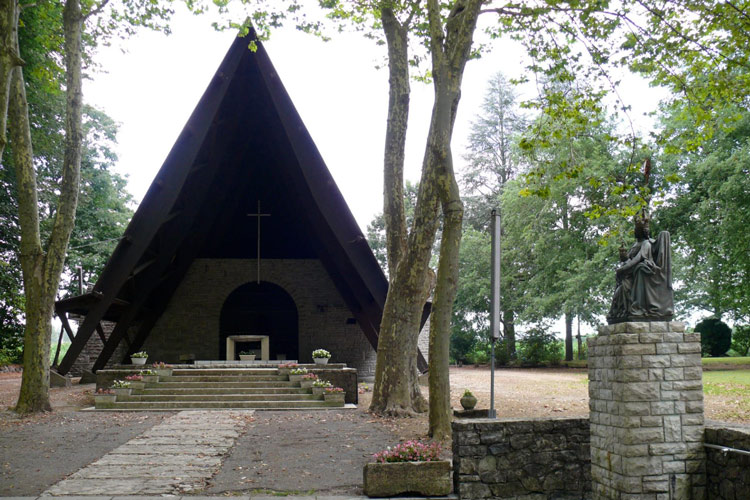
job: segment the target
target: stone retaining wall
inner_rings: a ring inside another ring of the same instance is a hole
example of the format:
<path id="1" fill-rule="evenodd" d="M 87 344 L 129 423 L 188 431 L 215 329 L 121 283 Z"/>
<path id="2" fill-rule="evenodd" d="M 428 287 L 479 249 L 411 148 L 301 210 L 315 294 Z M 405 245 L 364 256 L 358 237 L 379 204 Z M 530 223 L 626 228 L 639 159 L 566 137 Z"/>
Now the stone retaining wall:
<path id="1" fill-rule="evenodd" d="M 577 499 L 590 498 L 591 490 L 589 434 L 589 420 L 584 418 L 562 418 L 558 419 L 466 419 L 453 421 L 453 452 L 454 490 L 461 500 L 489 498 L 539 500 L 551 498 L 560 499 Z"/>
<path id="2" fill-rule="evenodd" d="M 750 456 L 729 450 L 725 452 L 712 448 L 706 448 L 707 462 L 707 486 L 709 499 L 732 500 L 745 500 L 750 499 Z M 750 452 L 750 426 L 727 427 L 726 423 L 711 422 L 706 425 L 705 434 L 705 440 L 706 444 L 718 445 Z"/>

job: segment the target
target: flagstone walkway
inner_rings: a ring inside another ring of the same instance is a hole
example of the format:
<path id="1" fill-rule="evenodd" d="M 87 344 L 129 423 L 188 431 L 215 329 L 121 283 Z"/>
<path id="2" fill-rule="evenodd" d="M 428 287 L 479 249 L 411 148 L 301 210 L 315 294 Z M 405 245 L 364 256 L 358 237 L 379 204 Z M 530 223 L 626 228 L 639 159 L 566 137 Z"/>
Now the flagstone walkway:
<path id="1" fill-rule="evenodd" d="M 253 411 L 182 411 L 119 447 L 45 491 L 41 496 L 90 495 L 158 495 L 187 493 L 203 489 L 207 481 L 220 469 L 223 459 L 243 432 Z"/>

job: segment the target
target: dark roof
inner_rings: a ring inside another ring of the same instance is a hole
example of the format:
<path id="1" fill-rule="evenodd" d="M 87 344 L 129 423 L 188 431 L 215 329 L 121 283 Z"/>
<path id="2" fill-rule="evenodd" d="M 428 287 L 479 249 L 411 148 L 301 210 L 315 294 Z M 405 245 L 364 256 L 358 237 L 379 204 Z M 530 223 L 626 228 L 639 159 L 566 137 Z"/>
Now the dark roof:
<path id="1" fill-rule="evenodd" d="M 249 38 L 236 38 L 141 203 L 91 293 L 57 302 L 55 310 L 85 315 L 75 339 L 58 369 L 66 374 L 102 318 L 118 322 L 94 366 L 94 372 L 105 365 L 122 339 L 132 353 L 140 348 L 194 259 L 202 257 L 243 258 L 256 244 L 254 231 L 233 231 L 239 224 L 250 224 L 246 214 L 255 212 L 257 199 L 263 200 L 262 210 L 274 216 L 263 220 L 262 258 L 319 258 L 373 347 L 377 348 L 377 336 L 388 284 L 380 266 L 282 84 L 261 43 L 255 52 L 248 49 Z M 131 338 L 127 330 L 136 323 L 138 332 Z M 307 236 L 291 241 L 285 233 Z M 420 368 L 427 368 L 420 353 Z"/>

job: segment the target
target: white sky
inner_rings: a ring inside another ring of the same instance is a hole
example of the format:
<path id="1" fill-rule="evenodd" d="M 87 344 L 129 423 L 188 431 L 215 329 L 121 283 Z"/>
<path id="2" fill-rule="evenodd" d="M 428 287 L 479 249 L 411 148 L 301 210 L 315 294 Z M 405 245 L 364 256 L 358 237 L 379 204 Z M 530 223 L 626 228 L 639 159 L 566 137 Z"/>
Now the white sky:
<path id="1" fill-rule="evenodd" d="M 375 214 L 382 211 L 382 164 L 388 95 L 387 70 L 374 67 L 383 60 L 384 49 L 356 34 L 336 35 L 333 41 L 325 43 L 311 36 L 287 28 L 274 33 L 265 47 L 286 88 L 363 232 Z M 233 40 L 234 32 L 216 33 L 206 16 L 192 16 L 179 4 L 175 4 L 178 12 L 171 24 L 172 34 L 167 36 L 145 30 L 116 46 L 102 49 L 96 58 L 105 71 L 84 84 L 85 101 L 102 109 L 120 124 L 117 171 L 129 177 L 129 189 L 139 203 Z M 479 112 L 488 79 L 501 69 L 508 78 L 518 77 L 523 68 L 522 51 L 511 42 L 504 42 L 483 58 L 468 63 L 453 140 L 454 163 L 459 171 L 463 164 L 462 155 L 473 117 Z M 406 178 L 418 181 L 432 104 L 432 86 L 413 81 L 407 149 Z M 634 110 L 631 116 L 635 121 L 646 111 L 654 110 L 659 97 L 643 81 L 629 77 L 628 86 L 620 91 L 627 102 L 631 96 Z M 640 117 L 635 130 L 645 132 L 651 121 Z"/>

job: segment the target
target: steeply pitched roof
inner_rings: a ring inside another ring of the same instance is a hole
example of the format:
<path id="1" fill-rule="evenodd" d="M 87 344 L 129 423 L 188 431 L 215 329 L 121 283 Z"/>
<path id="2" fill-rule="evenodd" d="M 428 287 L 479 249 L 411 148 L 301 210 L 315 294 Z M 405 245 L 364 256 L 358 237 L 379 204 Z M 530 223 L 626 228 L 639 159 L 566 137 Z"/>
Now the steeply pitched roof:
<path id="1" fill-rule="evenodd" d="M 60 374 L 68 371 L 102 318 L 118 322 L 95 364 L 94 372 L 105 365 L 122 339 L 132 353 L 140 348 L 195 258 L 230 256 L 233 248 L 247 248 L 246 243 L 233 238 L 238 217 L 247 215 L 246 205 L 270 185 L 283 186 L 284 203 L 276 203 L 279 219 L 310 237 L 275 249 L 278 257 L 319 257 L 370 343 L 375 347 L 388 285 L 387 280 L 281 82 L 260 42 L 255 53 L 248 49 L 248 38 L 236 38 L 153 182 L 91 293 L 56 303 L 57 310 L 86 314 L 74 341 L 59 367 Z M 137 334 L 130 339 L 128 329 L 137 323 Z M 420 353 L 420 368 L 427 368 Z"/>

